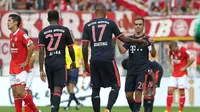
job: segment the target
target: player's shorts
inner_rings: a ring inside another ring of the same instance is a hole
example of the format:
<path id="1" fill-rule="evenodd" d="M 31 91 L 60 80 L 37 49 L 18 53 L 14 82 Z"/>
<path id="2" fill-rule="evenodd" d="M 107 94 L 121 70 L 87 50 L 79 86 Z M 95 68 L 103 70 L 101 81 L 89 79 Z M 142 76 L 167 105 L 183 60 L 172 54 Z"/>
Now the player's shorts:
<path id="1" fill-rule="evenodd" d="M 35 68 L 30 69 L 30 72 L 28 73 L 28 77 L 26 83 L 27 81 L 26 85 L 26 88 L 24 89 L 31 89 L 33 79 L 35 75 Z"/>
<path id="2" fill-rule="evenodd" d="M 134 92 L 136 90 L 142 91 L 143 90 L 143 86 L 145 79 L 146 74 L 131 74 L 133 75 L 128 75 L 126 76 L 125 87 L 125 92 Z"/>
<path id="3" fill-rule="evenodd" d="M 79 72 L 79 68 L 74 69 L 76 70 L 67 69 L 67 86 L 70 82 L 72 84 L 76 84 L 78 80 Z"/>
<path id="4" fill-rule="evenodd" d="M 26 86 L 27 76 L 28 78 L 28 73 L 25 71 L 20 72 L 22 73 L 16 74 L 11 74 L 10 77 L 10 84 L 11 86 L 22 85 Z"/>
<path id="5" fill-rule="evenodd" d="M 163 74 L 163 70 L 160 70 L 155 73 L 156 77 L 156 87 L 160 87 L 161 77 L 162 79 Z"/>
<path id="6" fill-rule="evenodd" d="M 47 65 L 45 66 L 48 82 L 48 86 L 50 89 L 56 87 L 54 86 L 58 86 L 62 87 L 66 86 L 66 65 L 61 64 L 57 65 L 59 64 L 50 64 L 52 65 Z"/>
<path id="7" fill-rule="evenodd" d="M 119 88 L 121 84 L 120 83 L 120 78 L 119 73 L 115 60 L 111 60 L 113 61 L 98 61 L 92 62 L 90 63 L 91 79 L 91 85 L 93 88 L 108 87 L 113 87 L 117 85 Z"/>
<path id="8" fill-rule="evenodd" d="M 177 77 L 171 76 L 170 78 L 168 87 L 171 87 L 181 89 L 186 89 L 187 88 L 187 84 L 188 80 L 187 75 L 185 75 L 181 77 Z"/>
<path id="9" fill-rule="evenodd" d="M 157 70 L 155 74 L 156 78 L 156 87 L 160 87 L 160 85 L 161 79 L 163 75 L 163 71 L 158 70 L 158 72 Z M 145 81 L 146 88 L 147 87 L 153 87 L 152 77 L 149 75 Z"/>

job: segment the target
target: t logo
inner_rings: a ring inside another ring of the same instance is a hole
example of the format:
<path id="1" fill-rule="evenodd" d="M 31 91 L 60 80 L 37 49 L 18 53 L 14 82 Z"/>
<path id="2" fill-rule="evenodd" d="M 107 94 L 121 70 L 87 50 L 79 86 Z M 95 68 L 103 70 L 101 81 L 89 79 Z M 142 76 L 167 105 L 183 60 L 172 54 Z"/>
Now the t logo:
<path id="1" fill-rule="evenodd" d="M 135 49 L 136 51 L 136 46 L 135 45 L 131 45 L 130 48 L 131 53 L 134 53 Z"/>

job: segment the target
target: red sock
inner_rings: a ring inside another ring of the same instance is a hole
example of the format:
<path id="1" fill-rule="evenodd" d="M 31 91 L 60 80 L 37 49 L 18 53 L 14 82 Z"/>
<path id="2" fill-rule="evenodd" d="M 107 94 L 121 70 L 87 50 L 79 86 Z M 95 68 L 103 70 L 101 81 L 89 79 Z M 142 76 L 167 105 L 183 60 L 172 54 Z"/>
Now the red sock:
<path id="1" fill-rule="evenodd" d="M 25 94 L 23 98 L 24 101 L 27 106 L 30 107 L 33 112 L 38 112 L 38 110 L 34 103 L 32 99 L 32 96 L 28 94 Z"/>
<path id="2" fill-rule="evenodd" d="M 173 94 L 168 93 L 167 100 L 167 107 L 166 108 L 168 112 L 170 112 L 171 106 L 173 99 Z"/>
<path id="3" fill-rule="evenodd" d="M 25 112 L 32 112 L 32 110 L 25 102 L 24 107 Z"/>
<path id="4" fill-rule="evenodd" d="M 180 97 L 180 102 L 179 100 L 180 104 L 180 109 L 178 110 L 183 111 L 184 106 L 185 102 L 185 94 L 181 94 Z"/>
<path id="5" fill-rule="evenodd" d="M 16 112 L 22 112 L 22 99 L 20 98 L 15 98 L 14 100 L 15 108 Z"/>

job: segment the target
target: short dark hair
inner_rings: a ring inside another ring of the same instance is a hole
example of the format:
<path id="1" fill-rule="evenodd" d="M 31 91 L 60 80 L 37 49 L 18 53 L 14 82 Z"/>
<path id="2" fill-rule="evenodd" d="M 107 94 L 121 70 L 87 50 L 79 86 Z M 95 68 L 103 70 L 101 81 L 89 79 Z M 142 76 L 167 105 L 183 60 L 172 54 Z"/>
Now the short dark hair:
<path id="1" fill-rule="evenodd" d="M 59 19 L 59 12 L 56 10 L 51 10 L 49 11 L 48 12 L 48 20 L 50 21 L 54 20 L 58 21 Z"/>
<path id="2" fill-rule="evenodd" d="M 19 15 L 15 14 L 10 14 L 9 17 L 11 17 L 14 23 L 16 20 L 18 22 L 17 25 L 19 27 L 21 23 L 21 17 Z"/>
<path id="3" fill-rule="evenodd" d="M 106 8 L 104 4 L 99 2 L 97 2 L 94 7 L 95 9 L 95 13 L 100 13 L 98 12 L 105 13 L 107 9 Z"/>
<path id="4" fill-rule="evenodd" d="M 177 46 L 178 46 L 178 45 L 177 41 L 172 40 L 172 41 L 169 42 L 169 48 L 172 49 L 172 47 Z"/>
<path id="5" fill-rule="evenodd" d="M 28 36 L 28 30 L 24 28 L 21 28 L 21 30 L 23 30 Z"/>
<path id="6" fill-rule="evenodd" d="M 145 21 L 144 18 L 140 17 L 142 16 L 137 16 L 134 21 L 135 22 L 137 20 L 142 20 L 144 24 Z"/>

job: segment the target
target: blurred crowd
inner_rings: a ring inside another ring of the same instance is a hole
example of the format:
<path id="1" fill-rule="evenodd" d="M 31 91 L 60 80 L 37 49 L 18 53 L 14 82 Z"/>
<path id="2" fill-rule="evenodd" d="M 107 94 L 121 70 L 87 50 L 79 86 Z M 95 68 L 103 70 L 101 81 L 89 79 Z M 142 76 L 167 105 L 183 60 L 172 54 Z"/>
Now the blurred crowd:
<path id="1" fill-rule="evenodd" d="M 92 4 L 96 2 L 100 2 L 104 3 L 108 11 L 116 11 L 114 10 L 121 11 L 128 10 L 128 6 L 127 8 L 122 6 L 117 5 L 117 3 L 115 3 L 115 0 L 8 0 L 8 9 L 12 8 L 13 9 L 32 10 L 42 10 L 55 9 L 63 11 L 84 11 L 89 12 L 93 11 L 93 6 Z M 148 6 L 149 14 L 154 16 L 155 15 L 193 15 L 197 14 L 200 8 L 200 0 L 131 0 L 139 3 L 145 6 Z"/>

